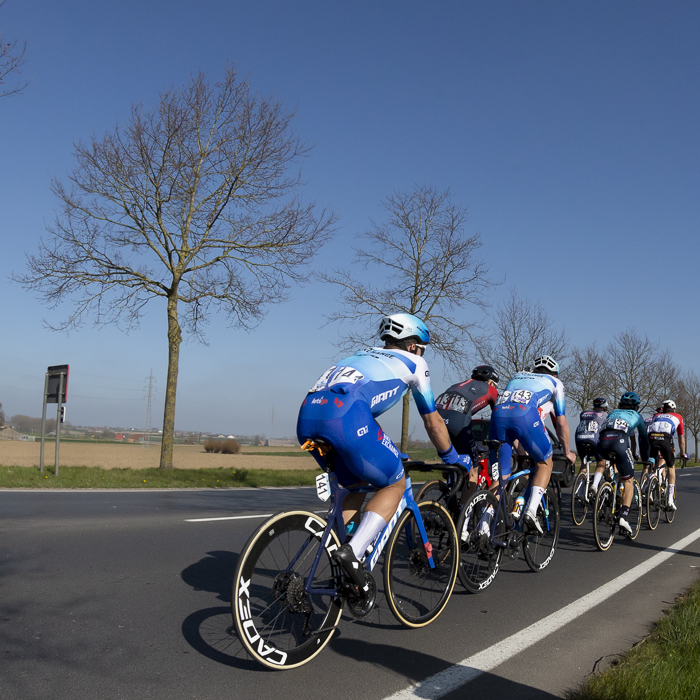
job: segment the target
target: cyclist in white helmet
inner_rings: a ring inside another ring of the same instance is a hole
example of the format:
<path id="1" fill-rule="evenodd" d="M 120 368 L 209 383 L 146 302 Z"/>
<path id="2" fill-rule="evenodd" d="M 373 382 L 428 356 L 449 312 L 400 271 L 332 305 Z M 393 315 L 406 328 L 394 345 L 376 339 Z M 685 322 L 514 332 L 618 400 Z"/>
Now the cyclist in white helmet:
<path id="1" fill-rule="evenodd" d="M 490 437 L 503 442 L 498 456 L 492 449 L 491 458 L 492 465 L 497 459 L 501 478 L 509 477 L 511 470 L 512 445 L 516 439 L 538 465 L 530 478 L 531 494 L 523 515 L 523 522 L 532 530 L 543 533 L 543 525 L 538 521 L 537 509 L 550 478 L 552 470 L 552 447 L 547 435 L 541 410 L 545 408 L 552 413 L 552 419 L 555 430 L 569 461 L 574 464 L 576 456 L 569 448 L 569 428 L 565 413 L 565 399 L 564 386 L 558 378 L 559 364 L 549 355 L 543 355 L 535 359 L 531 372 L 519 372 L 509 382 L 500 396 L 491 418 Z"/>
<path id="2" fill-rule="evenodd" d="M 336 454 L 334 466 L 339 483 L 347 487 L 366 482 L 378 489 L 369 502 L 364 515 L 350 542 L 340 547 L 333 555 L 360 589 L 364 584 L 364 569 L 362 561 L 367 549 L 396 511 L 405 490 L 404 471 L 399 451 L 374 419 L 399 402 L 407 391 L 411 390 L 428 435 L 444 464 L 460 463 L 469 469 L 472 459 L 467 455 L 460 456 L 453 447 L 444 421 L 436 409 L 428 367 L 423 357 L 430 335 L 424 322 L 411 314 L 401 313 L 384 317 L 380 322 L 379 334 L 385 348 L 373 347 L 358 351 L 355 355 L 343 359 L 323 373 L 307 394 L 299 413 L 297 435 L 300 443 L 318 438 L 332 445 Z M 343 503 L 343 514 L 346 523 L 356 520 L 365 497 L 362 492 L 347 495 Z M 323 463 L 321 456 L 311 452 L 322 467 Z"/>
<path id="3" fill-rule="evenodd" d="M 673 436 L 677 435 L 681 454 L 681 458 L 687 459 L 683 417 L 678 413 L 676 404 L 673 400 L 667 399 L 663 403 L 660 411 L 654 416 L 648 429 L 651 446 L 651 456 L 664 460 L 668 467 L 669 475 L 669 508 L 676 510 L 674 497 L 676 484 L 675 455 Z"/>

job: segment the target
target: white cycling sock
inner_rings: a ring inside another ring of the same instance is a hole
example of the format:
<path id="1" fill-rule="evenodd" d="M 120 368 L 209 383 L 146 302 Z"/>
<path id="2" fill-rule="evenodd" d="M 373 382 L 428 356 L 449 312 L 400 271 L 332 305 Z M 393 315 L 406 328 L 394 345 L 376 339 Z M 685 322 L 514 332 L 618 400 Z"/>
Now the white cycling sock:
<path id="1" fill-rule="evenodd" d="M 592 485 L 593 490 L 597 490 L 601 480 L 602 480 L 603 476 L 603 474 L 599 472 L 595 472 Z"/>
<path id="2" fill-rule="evenodd" d="M 350 545 L 357 559 L 361 560 L 370 544 L 371 544 L 387 523 L 382 516 L 375 512 L 371 511 L 367 511 L 364 515 L 360 524 L 356 532 L 350 541 Z"/>
<path id="3" fill-rule="evenodd" d="M 669 499 L 672 504 L 674 500 L 675 484 L 669 484 Z"/>
<path id="4" fill-rule="evenodd" d="M 527 506 L 527 511 L 533 516 L 535 516 L 538 507 L 542 499 L 542 496 L 545 490 L 544 488 L 535 486 L 531 486 L 531 492 L 530 497 Z"/>

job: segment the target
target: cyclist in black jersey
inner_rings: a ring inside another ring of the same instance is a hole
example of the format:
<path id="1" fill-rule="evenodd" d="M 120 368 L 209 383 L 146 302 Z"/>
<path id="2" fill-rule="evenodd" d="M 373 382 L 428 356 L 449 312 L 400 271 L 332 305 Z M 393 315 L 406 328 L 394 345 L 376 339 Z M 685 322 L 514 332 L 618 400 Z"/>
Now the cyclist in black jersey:
<path id="1" fill-rule="evenodd" d="M 493 408 L 498 398 L 498 388 L 499 376 L 496 370 L 488 365 L 481 365 L 474 368 L 470 379 L 453 385 L 436 398 L 436 409 L 446 424 L 452 443 L 459 454 L 469 454 L 475 467 L 469 471 L 469 479 L 462 492 L 461 499 L 464 504 L 477 489 L 479 453 L 472 431 L 471 422 L 472 416 L 488 406 Z"/>

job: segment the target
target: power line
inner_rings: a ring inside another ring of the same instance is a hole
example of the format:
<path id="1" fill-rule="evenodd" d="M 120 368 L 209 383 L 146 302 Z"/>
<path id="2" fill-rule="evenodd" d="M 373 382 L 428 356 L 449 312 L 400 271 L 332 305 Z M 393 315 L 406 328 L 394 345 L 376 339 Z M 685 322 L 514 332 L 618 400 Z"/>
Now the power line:
<path id="1" fill-rule="evenodd" d="M 152 427 L 151 423 L 152 421 L 151 414 L 153 393 L 154 391 L 154 379 L 152 369 L 151 370 L 149 376 L 146 378 L 148 382 L 147 389 L 148 389 L 146 414 L 144 430 L 144 439 L 143 443 L 144 448 L 147 444 L 150 449 L 150 434 Z"/>

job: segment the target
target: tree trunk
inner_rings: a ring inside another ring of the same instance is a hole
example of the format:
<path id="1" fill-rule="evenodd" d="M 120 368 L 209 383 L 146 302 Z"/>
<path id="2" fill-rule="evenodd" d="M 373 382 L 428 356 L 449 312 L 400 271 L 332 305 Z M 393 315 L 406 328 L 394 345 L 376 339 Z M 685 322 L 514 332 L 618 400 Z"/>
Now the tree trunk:
<path id="1" fill-rule="evenodd" d="M 177 312 L 177 290 L 168 299 L 167 309 L 168 323 L 168 368 L 166 384 L 162 442 L 159 468 L 163 470 L 173 470 L 173 455 L 174 423 L 176 400 L 177 381 L 179 366 L 179 349 L 182 339 L 182 335 Z"/>
<path id="2" fill-rule="evenodd" d="M 409 424 L 410 394 L 408 391 L 403 397 L 402 418 L 401 446 L 400 449 L 404 454 L 408 452 Z"/>

